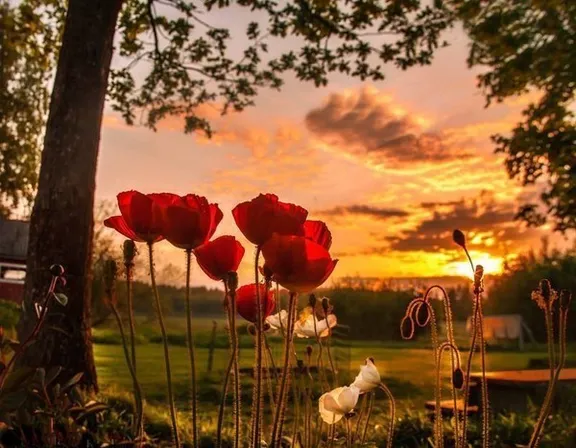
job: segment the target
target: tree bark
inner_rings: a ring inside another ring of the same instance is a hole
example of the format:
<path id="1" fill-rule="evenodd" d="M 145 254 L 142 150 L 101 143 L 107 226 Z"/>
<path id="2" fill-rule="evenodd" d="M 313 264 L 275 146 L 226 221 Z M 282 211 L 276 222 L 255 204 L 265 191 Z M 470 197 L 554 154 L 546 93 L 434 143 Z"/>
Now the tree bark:
<path id="1" fill-rule="evenodd" d="M 62 42 L 50 107 L 42 155 L 38 189 L 31 217 L 25 292 L 25 310 L 18 328 L 21 340 L 29 334 L 36 320 L 34 303 L 44 296 L 50 281 L 49 265 L 56 263 L 64 266 L 67 285 L 58 289 L 69 297 L 65 308 L 55 303 L 48 326 L 57 326 L 68 335 L 46 327 L 37 342 L 25 352 L 22 363 L 29 366 L 63 366 L 63 376 L 69 377 L 79 372 L 84 372 L 82 386 L 97 390 L 97 380 L 92 351 L 90 306 L 91 254 L 95 182 L 101 125 L 113 48 L 113 42 L 118 16 L 123 0 L 69 0 Z"/>

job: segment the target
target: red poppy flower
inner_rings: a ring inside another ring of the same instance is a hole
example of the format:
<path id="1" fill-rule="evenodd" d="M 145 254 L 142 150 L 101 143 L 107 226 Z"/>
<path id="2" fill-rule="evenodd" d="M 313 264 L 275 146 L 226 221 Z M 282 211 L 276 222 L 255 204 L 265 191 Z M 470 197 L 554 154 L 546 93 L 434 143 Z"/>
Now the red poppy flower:
<path id="1" fill-rule="evenodd" d="M 205 197 L 190 194 L 168 204 L 164 207 L 163 234 L 168 241 L 175 246 L 187 250 L 191 250 L 209 241 L 223 217 L 223 215 L 217 204 L 209 204 Z"/>
<path id="2" fill-rule="evenodd" d="M 162 230 L 162 206 L 177 200 L 179 200 L 179 196 L 170 193 L 150 194 L 144 194 L 133 190 L 119 193 L 117 198 L 121 216 L 116 216 L 106 219 L 103 223 L 108 227 L 113 228 L 128 238 L 135 241 L 151 243 L 159 241 L 163 239 Z"/>
<path id="3" fill-rule="evenodd" d="M 214 240 L 200 246 L 194 250 L 198 264 L 205 274 L 213 280 L 223 280 L 230 271 L 237 271 L 239 265 L 244 255 L 245 251 L 244 247 L 232 236 L 222 236 Z"/>
<path id="4" fill-rule="evenodd" d="M 330 249 L 332 242 L 332 237 L 330 232 L 327 226 L 324 222 L 320 221 L 307 220 L 304 224 L 304 236 L 309 239 L 323 246 L 326 250 Z"/>
<path id="5" fill-rule="evenodd" d="M 257 295 L 256 284 L 249 284 L 238 288 L 236 292 L 236 301 L 238 314 L 249 322 L 255 323 L 257 320 Z M 267 290 L 266 285 L 260 283 L 260 299 L 262 304 L 263 320 L 267 317 L 272 314 L 275 308 L 275 299 L 274 294 L 271 290 Z"/>
<path id="6" fill-rule="evenodd" d="M 284 236 L 275 234 L 262 246 L 262 252 L 267 268 L 272 271 L 274 280 L 287 289 L 293 292 L 309 292 L 324 283 L 334 270 L 338 260 L 333 260 L 327 250 L 321 245 L 305 237 L 293 236 Z"/>
<path id="7" fill-rule="evenodd" d="M 307 210 L 299 206 L 292 204 L 279 201 L 277 196 L 273 194 L 261 194 L 250 201 L 238 204 L 232 211 L 233 216 L 238 227 L 247 239 L 255 245 L 260 246 L 263 244 L 275 233 L 282 235 L 304 235 L 304 230 L 303 226 L 308 214 Z"/>

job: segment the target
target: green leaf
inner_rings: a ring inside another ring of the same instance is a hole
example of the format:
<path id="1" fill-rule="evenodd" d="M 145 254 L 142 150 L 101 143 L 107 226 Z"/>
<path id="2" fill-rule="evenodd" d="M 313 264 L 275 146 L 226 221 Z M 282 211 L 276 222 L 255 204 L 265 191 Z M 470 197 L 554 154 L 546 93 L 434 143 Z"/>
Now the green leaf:
<path id="1" fill-rule="evenodd" d="M 46 370 L 43 368 L 37 368 L 36 371 L 36 377 L 38 381 L 42 388 L 44 388 L 46 383 Z"/>
<path id="2" fill-rule="evenodd" d="M 61 293 L 56 293 L 55 292 L 54 297 L 62 306 L 66 306 L 68 302 L 68 298 L 65 294 Z"/>
<path id="3" fill-rule="evenodd" d="M 48 372 L 46 376 L 46 385 L 50 385 L 62 371 L 62 367 L 60 366 L 56 366 L 51 368 Z"/>
<path id="4" fill-rule="evenodd" d="M 13 391 L 16 389 L 32 377 L 35 373 L 35 369 L 28 367 L 22 367 L 11 371 L 8 375 L 6 379 L 2 393 L 7 392 Z"/>
<path id="5" fill-rule="evenodd" d="M 15 410 L 21 407 L 26 400 L 27 396 L 26 390 L 20 389 L 5 395 L 0 398 L 0 409 L 5 410 L 3 411 L 10 410 Z"/>
<path id="6" fill-rule="evenodd" d="M 109 407 L 109 406 L 103 403 L 95 403 L 91 405 L 86 407 L 84 411 L 76 418 L 76 423 L 80 423 L 89 416 L 95 414 L 102 412 L 110 408 Z"/>
<path id="7" fill-rule="evenodd" d="M 77 384 L 81 379 L 83 375 L 83 373 L 81 372 L 75 375 L 68 381 L 63 385 L 62 390 L 64 391 Z"/>

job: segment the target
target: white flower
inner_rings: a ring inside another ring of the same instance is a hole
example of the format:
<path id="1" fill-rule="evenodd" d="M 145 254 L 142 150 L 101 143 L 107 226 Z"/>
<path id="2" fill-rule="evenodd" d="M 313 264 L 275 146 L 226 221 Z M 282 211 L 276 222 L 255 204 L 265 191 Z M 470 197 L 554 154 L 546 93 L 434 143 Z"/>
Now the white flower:
<path id="1" fill-rule="evenodd" d="M 284 332 L 287 327 L 288 315 L 286 310 L 282 310 L 275 314 L 271 315 L 266 318 L 265 322 L 269 324 L 272 329 L 276 330 L 284 328 Z"/>
<path id="2" fill-rule="evenodd" d="M 337 325 L 337 317 L 333 314 L 329 314 L 326 319 L 319 320 L 313 314 L 309 314 L 305 319 L 298 320 L 295 324 L 294 328 L 294 332 L 298 337 L 303 338 L 316 337 L 317 335 L 320 337 L 327 337 L 330 333 L 330 329 Z"/>
<path id="3" fill-rule="evenodd" d="M 377 368 L 370 357 L 365 360 L 365 365 L 360 366 L 360 373 L 356 377 L 354 382 L 350 385 L 356 387 L 360 390 L 360 393 L 365 393 L 370 391 L 378 387 L 381 382 L 381 378 Z"/>
<path id="4" fill-rule="evenodd" d="M 343 416 L 347 414 L 353 410 L 357 404 L 360 392 L 358 388 L 354 386 L 342 386 L 322 395 L 319 399 L 319 409 L 322 419 L 329 424 L 334 424 L 341 420 Z"/>

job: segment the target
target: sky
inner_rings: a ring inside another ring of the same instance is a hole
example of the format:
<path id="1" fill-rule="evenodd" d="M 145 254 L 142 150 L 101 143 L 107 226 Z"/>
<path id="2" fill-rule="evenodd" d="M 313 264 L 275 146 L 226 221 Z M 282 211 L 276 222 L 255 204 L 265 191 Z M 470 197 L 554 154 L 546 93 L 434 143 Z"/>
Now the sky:
<path id="1" fill-rule="evenodd" d="M 128 126 L 109 108 L 105 111 L 97 178 L 96 199 L 114 201 L 118 192 L 134 189 L 147 193 L 156 192 L 193 193 L 205 196 L 223 210 L 225 216 L 215 236 L 230 234 L 237 236 L 248 250 L 240 270 L 241 282 L 252 280 L 253 249 L 236 228 L 230 211 L 236 204 L 268 192 L 277 194 L 282 201 L 296 203 L 309 210 L 309 219 L 325 220 L 333 235 L 332 257 L 340 259 L 331 280 L 349 276 L 381 277 L 468 275 L 469 265 L 451 239 L 452 229 L 459 228 L 467 233 L 474 262 L 483 264 L 487 273 L 499 273 L 504 259 L 538 246 L 548 229 L 528 229 L 512 219 L 520 201 L 536 193 L 508 179 L 501 155 L 495 155 L 489 135 L 510 130 L 520 117 L 520 111 L 532 98 L 531 94 L 488 108 L 476 84 L 475 73 L 466 67 L 468 39 L 458 28 L 446 36 L 451 45 L 438 51 L 433 64 L 402 71 L 386 66 L 384 81 L 366 83 L 342 76 L 331 76 L 329 85 L 322 89 L 289 78 L 281 92 L 264 90 L 256 100 L 256 107 L 220 118 L 217 109 L 207 104 L 205 111 L 217 132 L 211 141 L 202 135 L 184 135 L 181 120 L 176 118 L 163 121 L 156 133 L 141 126 Z M 159 263 L 181 265 L 184 259 L 182 252 L 163 241 L 157 245 Z M 215 286 L 197 269 L 192 284 Z"/>

